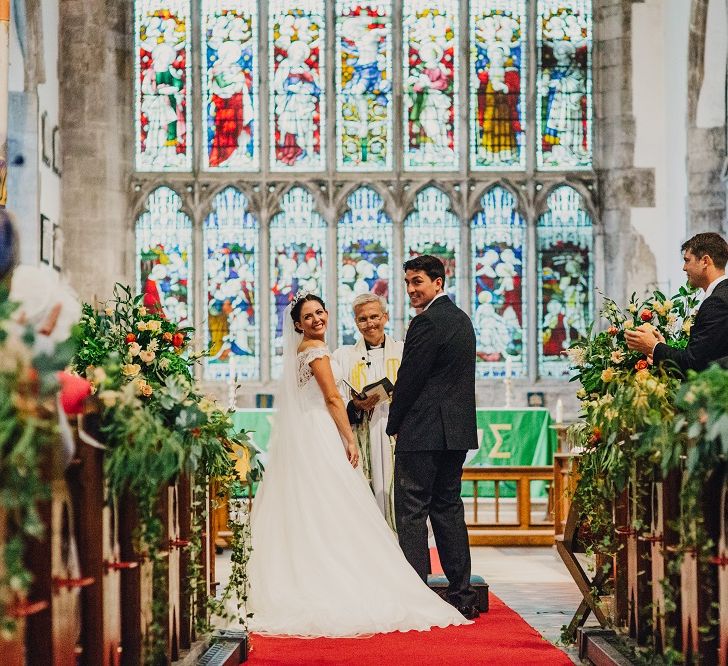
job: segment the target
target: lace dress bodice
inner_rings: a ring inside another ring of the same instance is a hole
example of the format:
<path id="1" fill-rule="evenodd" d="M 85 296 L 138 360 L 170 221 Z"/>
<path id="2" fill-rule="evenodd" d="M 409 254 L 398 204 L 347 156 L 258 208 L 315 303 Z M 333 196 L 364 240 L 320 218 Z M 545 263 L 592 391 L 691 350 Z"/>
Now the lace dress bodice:
<path id="1" fill-rule="evenodd" d="M 328 356 L 331 361 L 332 372 L 337 383 L 340 381 L 342 373 L 338 363 L 334 360 L 328 347 L 311 347 L 297 354 L 297 382 L 298 388 L 308 391 L 313 391 L 321 397 L 321 393 L 316 382 L 312 381 L 313 375 L 310 365 L 314 360 Z"/>

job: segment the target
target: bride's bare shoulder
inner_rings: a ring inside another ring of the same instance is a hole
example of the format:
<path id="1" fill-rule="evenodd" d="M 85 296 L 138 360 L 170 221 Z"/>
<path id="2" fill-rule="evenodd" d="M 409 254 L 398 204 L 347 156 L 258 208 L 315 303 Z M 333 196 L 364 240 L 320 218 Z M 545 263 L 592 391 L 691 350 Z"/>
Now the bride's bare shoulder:
<path id="1" fill-rule="evenodd" d="M 321 348 L 326 347 L 326 342 L 319 340 L 303 340 L 296 351 L 299 353 L 301 353 L 309 349 L 316 348 Z"/>

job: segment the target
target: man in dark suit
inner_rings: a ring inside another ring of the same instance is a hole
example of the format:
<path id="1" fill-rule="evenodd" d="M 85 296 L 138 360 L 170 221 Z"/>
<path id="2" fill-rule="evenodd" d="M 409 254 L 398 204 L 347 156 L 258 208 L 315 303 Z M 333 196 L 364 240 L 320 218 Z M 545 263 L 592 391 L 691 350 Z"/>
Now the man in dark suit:
<path id="1" fill-rule="evenodd" d="M 429 561 L 426 520 L 430 518 L 443 570 L 448 580 L 448 601 L 470 619 L 478 616 L 476 592 L 470 584 L 471 563 L 463 503 L 460 496 L 462 468 L 467 450 L 478 448 L 475 403 L 475 337 L 471 320 L 443 292 L 445 272 L 443 263 L 437 257 L 422 255 L 404 263 L 406 285 L 411 304 L 420 313 L 411 321 L 405 340 L 402 360 L 393 394 L 386 432 L 396 438 L 394 480 L 395 518 L 400 545 L 407 559 L 423 580 L 427 580 Z"/>
<path id="2" fill-rule="evenodd" d="M 654 363 L 674 364 L 684 376 L 688 370 L 701 371 L 708 367 L 710 363 L 728 355 L 728 276 L 724 273 L 728 259 L 728 243 L 717 233 L 700 233 L 687 240 L 682 246 L 684 265 L 689 284 L 704 291 L 704 296 L 693 323 L 688 344 L 684 350 L 669 347 L 659 333 L 637 329 L 625 332 L 625 336 L 629 348 L 651 356 Z"/>

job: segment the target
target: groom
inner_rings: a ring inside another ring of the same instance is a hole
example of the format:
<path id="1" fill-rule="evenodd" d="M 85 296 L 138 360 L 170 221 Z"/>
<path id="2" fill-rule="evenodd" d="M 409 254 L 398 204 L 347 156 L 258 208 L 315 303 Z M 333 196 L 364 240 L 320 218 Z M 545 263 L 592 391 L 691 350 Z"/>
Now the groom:
<path id="1" fill-rule="evenodd" d="M 396 438 L 394 480 L 395 518 L 400 545 L 407 559 L 423 580 L 427 580 L 429 561 L 426 519 L 430 518 L 442 566 L 449 583 L 447 598 L 468 620 L 478 616 L 476 591 L 470 585 L 471 560 L 463 504 L 460 496 L 462 468 L 467 449 L 477 449 L 475 398 L 475 334 L 469 317 L 454 304 L 443 291 L 445 272 L 443 263 L 435 256 L 421 255 L 404 263 L 406 286 L 411 305 L 420 313 L 411 321 L 405 340 L 402 360 L 392 398 L 386 432 Z"/>

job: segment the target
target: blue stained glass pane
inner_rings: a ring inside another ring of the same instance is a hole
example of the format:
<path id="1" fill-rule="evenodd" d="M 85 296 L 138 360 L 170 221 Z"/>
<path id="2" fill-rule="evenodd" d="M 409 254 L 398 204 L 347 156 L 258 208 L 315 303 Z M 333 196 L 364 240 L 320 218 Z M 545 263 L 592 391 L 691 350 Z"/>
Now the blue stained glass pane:
<path id="1" fill-rule="evenodd" d="M 341 170 L 377 170 L 392 169 L 392 59 L 391 0 L 337 0 L 336 78 L 337 92 L 337 167 Z"/>
<path id="2" fill-rule="evenodd" d="M 206 148 L 203 152 L 203 167 L 210 170 L 252 171 L 258 168 L 258 148 L 259 142 L 258 113 L 258 33 L 257 0 L 203 0 L 202 55 L 205 70 L 202 76 L 203 110 L 206 132 Z"/>
<path id="3" fill-rule="evenodd" d="M 537 229 L 538 271 L 538 303 L 540 342 L 539 347 L 539 372 L 541 376 L 559 377 L 569 375 L 569 362 L 562 353 L 576 340 L 586 335 L 589 323 L 594 317 L 593 276 L 593 258 L 592 254 L 593 236 L 591 219 L 584 208 L 582 197 L 570 187 L 562 186 L 552 192 L 547 199 L 548 211 L 539 218 Z"/>
<path id="4" fill-rule="evenodd" d="M 215 197 L 212 210 L 204 224 L 205 267 L 207 291 L 207 307 L 205 313 L 205 346 L 211 354 L 205 360 L 205 378 L 212 380 L 256 380 L 260 378 L 260 340 L 258 258 L 259 229 L 257 221 L 248 210 L 248 203 L 244 194 L 233 188 L 226 188 Z"/>
<path id="5" fill-rule="evenodd" d="M 477 170 L 498 169 L 522 169 L 525 165 L 525 126 L 527 49 L 525 0 L 470 0 L 470 91 L 471 143 L 470 158 L 472 168 Z"/>
<path id="6" fill-rule="evenodd" d="M 539 0 L 537 14 L 537 165 L 544 169 L 584 169 L 592 167 L 592 0 Z"/>
<path id="7" fill-rule="evenodd" d="M 459 49 L 458 44 L 459 4 L 456 0 L 403 0 L 403 55 L 404 69 L 403 90 L 405 106 L 404 122 L 404 169 L 409 170 L 454 170 L 458 168 L 459 96 Z"/>
<path id="8" fill-rule="evenodd" d="M 139 216 L 136 223 L 137 279 L 137 290 L 144 295 L 143 302 L 149 311 L 162 313 L 166 318 L 183 326 L 192 326 L 192 280 L 190 259 L 192 246 L 192 225 L 190 219 L 182 210 L 182 200 L 174 191 L 166 187 L 160 187 L 153 191 L 147 199 L 146 211 Z"/>
<path id="9" fill-rule="evenodd" d="M 338 224 L 338 253 L 339 279 L 338 296 L 339 344 L 354 344 L 359 338 L 351 306 L 353 299 L 360 294 L 371 292 L 388 299 L 390 294 L 391 260 L 393 229 L 391 220 L 382 210 L 383 200 L 374 190 L 362 186 L 347 198 L 348 209 Z M 391 320 L 386 327 L 391 334 Z M 390 299 L 389 309 L 391 313 L 392 305 Z"/>
<path id="10" fill-rule="evenodd" d="M 190 0 L 135 0 L 135 12 L 135 148 L 136 168 L 141 171 L 189 171 L 191 167 L 191 116 L 189 100 L 191 78 L 190 55 Z"/>
<path id="11" fill-rule="evenodd" d="M 525 261 L 526 222 L 516 210 L 516 200 L 509 191 L 501 187 L 494 187 L 481 198 L 482 211 L 476 214 L 471 223 L 472 266 L 474 278 L 472 312 L 477 341 L 476 375 L 481 378 L 505 376 L 507 358 L 511 358 L 511 371 L 514 376 L 527 375 L 526 350 L 526 286 L 524 281 Z"/>
<path id="12" fill-rule="evenodd" d="M 284 310 L 300 289 L 318 294 L 325 299 L 324 269 L 326 257 L 326 222 L 315 210 L 313 198 L 308 191 L 300 187 L 294 187 L 284 195 L 281 204 L 281 212 L 274 216 L 270 225 L 271 314 L 271 335 L 272 347 L 271 372 L 274 379 L 280 375 L 282 357 L 282 338 Z"/>
<path id="13" fill-rule="evenodd" d="M 445 291 L 453 301 L 457 303 L 457 272 L 460 261 L 460 235 L 459 220 L 450 210 L 450 198 L 436 187 L 428 187 L 417 194 L 413 212 L 408 215 L 404 223 L 404 254 L 405 260 L 424 254 L 429 254 L 439 257 L 445 265 Z M 412 307 L 406 307 L 405 312 L 405 322 L 417 314 Z M 409 302 L 405 292 L 405 303 Z"/>

